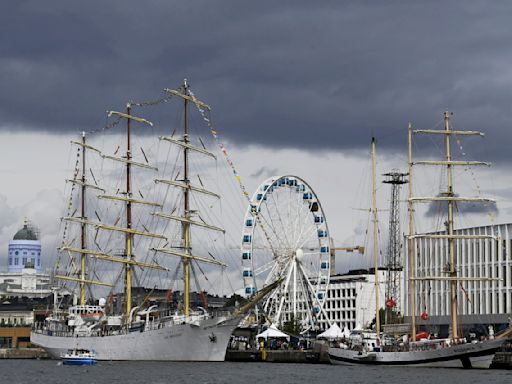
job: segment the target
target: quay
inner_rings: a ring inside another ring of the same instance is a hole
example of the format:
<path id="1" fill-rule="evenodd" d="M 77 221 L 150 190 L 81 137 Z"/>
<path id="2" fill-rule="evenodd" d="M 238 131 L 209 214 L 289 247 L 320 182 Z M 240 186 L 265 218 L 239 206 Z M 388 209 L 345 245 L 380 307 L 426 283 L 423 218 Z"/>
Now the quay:
<path id="1" fill-rule="evenodd" d="M 0 348 L 0 359 L 48 359 L 49 357 L 45 350 L 41 348 Z"/>
<path id="2" fill-rule="evenodd" d="M 328 345 L 321 343 L 314 343 L 311 349 L 298 350 L 296 349 L 276 349 L 240 350 L 228 349 L 227 351 L 225 360 L 233 362 L 253 362 L 260 361 L 279 363 L 306 363 L 313 364 L 318 363 L 329 364 L 329 360 L 327 352 Z"/>

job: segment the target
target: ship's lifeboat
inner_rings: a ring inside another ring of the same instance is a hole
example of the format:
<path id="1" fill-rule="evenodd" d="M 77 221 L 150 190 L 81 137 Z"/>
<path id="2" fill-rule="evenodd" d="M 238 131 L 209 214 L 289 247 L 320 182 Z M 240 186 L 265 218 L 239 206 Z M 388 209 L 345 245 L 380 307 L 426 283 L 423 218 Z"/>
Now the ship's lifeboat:
<path id="1" fill-rule="evenodd" d="M 102 306 L 88 305 L 79 305 L 68 308 L 71 315 L 79 316 L 83 321 L 88 322 L 97 321 L 102 318 L 104 314 Z"/>
<path id="2" fill-rule="evenodd" d="M 417 333 L 416 336 L 416 341 L 419 341 L 423 339 L 428 339 L 430 335 L 429 334 L 428 332 L 424 331 Z"/>
<path id="3" fill-rule="evenodd" d="M 86 313 L 80 314 L 80 315 L 82 319 L 83 320 L 87 322 L 92 321 L 97 321 L 103 316 L 103 312 L 94 312 L 92 313 Z"/>

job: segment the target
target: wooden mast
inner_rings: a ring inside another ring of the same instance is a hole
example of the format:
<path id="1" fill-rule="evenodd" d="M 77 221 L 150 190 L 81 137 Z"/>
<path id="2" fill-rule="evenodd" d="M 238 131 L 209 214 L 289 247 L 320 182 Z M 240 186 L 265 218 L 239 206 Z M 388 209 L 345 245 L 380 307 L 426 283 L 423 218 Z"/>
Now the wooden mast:
<path id="1" fill-rule="evenodd" d="M 131 119 L 127 117 L 127 148 L 126 157 L 127 161 L 126 166 L 126 197 L 129 198 L 131 197 L 131 153 Z M 125 287 L 126 315 L 128 319 L 130 315 L 132 300 L 131 264 L 127 263 L 125 265 Z M 132 257 L 132 245 L 133 233 L 127 232 L 125 236 L 125 253 L 127 261 L 131 261 Z M 131 200 L 126 200 L 126 229 L 132 229 L 131 208 Z M 131 106 L 128 102 L 127 107 L 127 115 L 131 116 Z"/>
<path id="2" fill-rule="evenodd" d="M 445 194 L 448 198 L 448 208 L 447 227 L 450 268 L 449 275 L 452 279 L 450 281 L 450 293 L 451 313 L 452 339 L 458 339 L 458 318 L 457 286 L 458 282 L 456 279 L 457 275 L 453 233 L 454 229 L 453 215 L 454 203 L 452 199 L 454 197 L 451 158 L 451 145 L 450 136 L 449 112 L 444 112 L 444 128 L 447 134 L 445 136 L 446 157 L 447 165 L 447 190 Z"/>
<path id="3" fill-rule="evenodd" d="M 84 221 L 81 225 L 81 249 L 84 250 L 86 249 L 86 225 L 85 220 L 87 219 L 85 215 L 85 209 L 86 181 L 85 175 L 86 169 L 86 137 L 85 132 L 82 132 L 82 175 L 81 179 L 82 183 L 81 188 L 81 217 Z M 86 305 L 86 295 L 85 291 L 86 287 L 85 283 L 86 275 L 86 254 L 81 252 L 80 257 L 80 269 L 80 305 Z"/>
<path id="4" fill-rule="evenodd" d="M 372 138 L 371 145 L 372 171 L 372 203 L 373 225 L 373 241 L 374 263 L 374 277 L 376 318 L 376 329 L 377 339 L 380 338 L 380 315 L 379 274 L 379 258 L 378 235 L 378 218 L 377 211 L 376 188 L 376 142 L 375 138 Z"/>
<path id="5" fill-rule="evenodd" d="M 412 124 L 409 122 L 408 129 L 408 155 L 409 189 L 408 209 L 409 217 L 409 226 L 408 249 L 408 261 L 409 277 L 410 297 L 411 319 L 411 335 L 412 341 L 416 341 L 416 280 L 414 279 L 415 275 L 415 251 L 414 253 L 415 242 L 413 238 L 414 230 L 414 205 L 412 199 L 413 195 L 412 184 L 413 175 L 412 146 Z"/>
<path id="6" fill-rule="evenodd" d="M 457 287 L 459 281 L 470 280 L 488 280 L 487 278 L 477 277 L 457 277 L 457 270 L 454 239 L 476 239 L 491 238 L 495 239 L 495 235 L 454 235 L 454 209 L 456 202 L 494 202 L 493 199 L 456 196 L 453 190 L 453 181 L 452 172 L 454 166 L 463 166 L 484 165 L 489 166 L 489 163 L 477 161 L 452 161 L 451 152 L 451 135 L 472 135 L 483 136 L 483 133 L 476 131 L 455 131 L 451 129 L 449 121 L 450 112 L 444 112 L 444 129 L 440 130 L 415 130 L 411 133 L 439 134 L 444 136 L 445 144 L 446 160 L 440 161 L 417 161 L 413 163 L 411 154 L 409 157 L 410 166 L 422 164 L 425 165 L 439 165 L 447 167 L 447 190 L 436 197 L 413 197 L 409 194 L 409 203 L 420 202 L 447 202 L 448 210 L 446 224 L 446 234 L 433 234 L 413 235 L 411 227 L 409 237 L 410 241 L 409 245 L 411 251 L 414 247 L 414 238 L 419 237 L 438 239 L 447 239 L 448 243 L 448 253 L 449 263 L 448 277 L 428 276 L 418 278 L 414 277 L 412 270 L 410 281 L 412 288 L 415 280 L 445 280 L 450 282 L 450 312 L 452 332 L 452 339 L 459 339 L 458 324 L 458 302 Z M 410 267 L 413 267 L 413 260 L 410 258 Z M 411 137 L 409 141 L 411 144 Z"/>
<path id="7" fill-rule="evenodd" d="M 188 129 L 188 99 L 183 97 L 184 103 L 184 120 L 183 127 L 184 131 L 183 138 L 185 145 L 183 148 L 184 164 L 184 181 L 187 186 L 184 190 L 184 217 L 187 221 L 182 221 L 182 237 L 184 252 L 189 255 L 191 254 L 190 245 L 190 221 L 189 190 L 189 186 L 190 182 L 188 172 L 188 154 L 189 148 L 186 146 L 189 144 Z M 190 314 L 190 258 L 182 258 L 184 279 L 184 313 L 186 317 Z M 185 78 L 182 88 L 182 91 L 184 95 L 188 96 L 188 85 Z"/>

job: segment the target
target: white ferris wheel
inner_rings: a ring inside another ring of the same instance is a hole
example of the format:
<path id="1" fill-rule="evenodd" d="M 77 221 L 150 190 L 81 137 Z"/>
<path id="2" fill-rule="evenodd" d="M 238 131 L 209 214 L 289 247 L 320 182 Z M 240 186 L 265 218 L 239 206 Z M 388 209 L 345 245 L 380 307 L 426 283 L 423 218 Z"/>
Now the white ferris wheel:
<path id="1" fill-rule="evenodd" d="M 259 289 L 281 278 L 281 283 L 268 297 L 263 304 L 263 308 L 272 323 L 281 324 L 294 320 L 298 322 L 303 332 L 316 327 L 318 316 L 323 309 L 330 277 L 330 239 L 326 217 L 319 200 L 310 185 L 300 177 L 288 175 L 269 178 L 259 186 L 252 198 L 244 220 L 241 251 L 243 271 L 244 288 L 246 296 L 251 296 Z"/>

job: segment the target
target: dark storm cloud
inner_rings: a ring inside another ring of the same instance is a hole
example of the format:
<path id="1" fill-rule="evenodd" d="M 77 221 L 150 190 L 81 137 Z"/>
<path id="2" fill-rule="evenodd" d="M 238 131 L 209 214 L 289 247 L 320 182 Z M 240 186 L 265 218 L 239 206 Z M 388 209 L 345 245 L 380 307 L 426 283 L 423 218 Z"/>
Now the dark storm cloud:
<path id="1" fill-rule="evenodd" d="M 198 95 L 213 106 L 215 121 L 222 135 L 239 144 L 262 144 L 280 147 L 351 149 L 366 148 L 372 133 L 380 140 L 381 149 L 404 148 L 406 122 L 413 121 L 417 128 L 430 128 L 438 122 L 446 108 L 455 112 L 454 124 L 461 129 L 481 129 L 489 133 L 484 145 L 476 145 L 476 151 L 493 159 L 509 159 L 511 82 L 512 30 L 509 26 L 512 4 L 480 2 L 370 1 L 301 1 L 261 2 L 223 1 L 79 1 L 2 1 L 0 23 L 3 43 L 0 47 L 0 111 L 3 130 L 44 130 L 55 133 L 88 130 L 105 124 L 104 110 L 122 107 L 127 100 L 155 99 L 162 88 L 176 86 L 186 76 Z"/>
<path id="2" fill-rule="evenodd" d="M 455 206 L 455 212 L 462 214 L 479 214 L 484 215 L 489 214 L 498 215 L 498 208 L 496 202 L 475 203 L 477 202 L 457 202 Z M 433 217 L 445 215 L 448 209 L 448 202 L 432 202 L 429 206 L 427 211 L 425 212 L 425 216 L 429 217 Z"/>
<path id="3" fill-rule="evenodd" d="M 257 170 L 257 171 L 250 175 L 250 177 L 255 178 L 267 177 L 271 177 L 277 175 L 278 173 L 278 168 L 273 168 L 261 167 L 261 168 Z"/>

